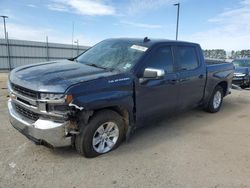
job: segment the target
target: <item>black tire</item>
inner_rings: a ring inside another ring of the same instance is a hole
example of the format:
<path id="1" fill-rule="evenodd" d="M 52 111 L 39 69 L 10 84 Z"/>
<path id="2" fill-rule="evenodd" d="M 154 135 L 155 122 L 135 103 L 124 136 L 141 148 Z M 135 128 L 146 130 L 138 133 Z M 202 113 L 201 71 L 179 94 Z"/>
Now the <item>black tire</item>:
<path id="1" fill-rule="evenodd" d="M 98 112 L 90 119 L 90 120 L 88 124 L 83 128 L 79 135 L 76 136 L 75 142 L 75 146 L 78 153 L 88 158 L 90 158 L 98 156 L 109 152 L 115 149 L 120 145 L 124 138 L 125 133 L 124 128 L 125 128 L 125 124 L 123 118 L 117 113 L 111 110 L 106 110 Z M 117 126 L 119 130 L 119 136 L 115 144 L 110 151 L 104 153 L 100 153 L 96 152 L 92 144 L 92 140 L 96 131 L 101 125 L 105 123 L 106 122 L 114 122 Z"/>
<path id="2" fill-rule="evenodd" d="M 243 89 L 250 88 L 250 80 L 247 84 L 240 86 L 242 90 Z"/>
<path id="3" fill-rule="evenodd" d="M 216 86 L 213 92 L 213 93 L 210 98 L 207 106 L 205 109 L 206 111 L 211 113 L 215 113 L 219 111 L 223 102 L 224 92 L 223 93 L 223 88 L 220 86 Z M 215 108 L 214 104 L 214 100 L 215 94 L 218 92 L 220 92 L 221 96 L 221 101 L 218 107 L 217 105 Z"/>

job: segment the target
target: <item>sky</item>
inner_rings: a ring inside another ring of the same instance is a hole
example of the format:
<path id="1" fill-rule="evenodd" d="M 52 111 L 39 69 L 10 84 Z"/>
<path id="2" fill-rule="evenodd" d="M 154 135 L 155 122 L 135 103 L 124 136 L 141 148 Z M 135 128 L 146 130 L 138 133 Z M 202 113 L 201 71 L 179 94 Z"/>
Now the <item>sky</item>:
<path id="1" fill-rule="evenodd" d="M 177 7 L 172 5 L 180 1 L 180 13 L 179 40 L 189 41 L 193 42 L 200 43 L 203 49 L 224 49 L 228 51 L 246 49 L 250 49 L 250 0 L 15 0 L 0 0 L 0 15 L 6 15 L 10 17 L 6 20 L 8 35 L 10 39 L 14 39 L 40 41 L 45 41 L 47 35 L 49 42 L 72 44 L 72 32 L 74 24 L 73 41 L 78 40 L 80 45 L 91 46 L 98 42 L 107 38 L 130 37 L 136 37 L 143 38 L 147 36 L 151 38 L 175 39 Z M 4 38 L 3 22 L 0 19 L 0 38 Z"/>

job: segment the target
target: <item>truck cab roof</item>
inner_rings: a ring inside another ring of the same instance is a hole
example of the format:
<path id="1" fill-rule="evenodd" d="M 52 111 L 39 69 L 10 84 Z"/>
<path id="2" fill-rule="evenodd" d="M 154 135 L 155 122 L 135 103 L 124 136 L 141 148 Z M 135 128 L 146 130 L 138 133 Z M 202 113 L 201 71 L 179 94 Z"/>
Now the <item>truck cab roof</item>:
<path id="1" fill-rule="evenodd" d="M 149 38 L 145 37 L 146 38 L 115 38 L 107 39 L 107 40 L 128 41 L 136 43 L 140 43 L 144 45 L 145 46 L 150 47 L 157 44 L 165 43 L 169 43 L 174 44 L 174 43 L 178 44 L 189 45 L 193 45 L 200 46 L 199 44 L 185 41 L 181 41 L 177 40 L 179 41 L 174 40 L 164 39 Z"/>

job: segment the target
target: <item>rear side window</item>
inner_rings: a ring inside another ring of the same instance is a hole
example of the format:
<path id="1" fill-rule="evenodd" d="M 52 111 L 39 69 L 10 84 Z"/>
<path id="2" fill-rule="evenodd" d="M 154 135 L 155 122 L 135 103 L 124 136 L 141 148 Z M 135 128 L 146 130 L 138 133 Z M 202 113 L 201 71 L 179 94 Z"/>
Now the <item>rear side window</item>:
<path id="1" fill-rule="evenodd" d="M 178 46 L 176 52 L 176 60 L 178 65 L 178 69 L 181 70 L 191 70 L 196 69 L 199 65 L 198 59 L 197 56 L 196 49 L 194 47 L 184 46 Z"/>
<path id="2" fill-rule="evenodd" d="M 172 73 L 174 71 L 173 64 L 173 60 L 172 51 L 170 46 L 163 46 L 158 48 L 157 48 L 151 56 L 144 65 L 144 68 L 152 68 L 161 69 L 165 70 L 166 73 Z"/>

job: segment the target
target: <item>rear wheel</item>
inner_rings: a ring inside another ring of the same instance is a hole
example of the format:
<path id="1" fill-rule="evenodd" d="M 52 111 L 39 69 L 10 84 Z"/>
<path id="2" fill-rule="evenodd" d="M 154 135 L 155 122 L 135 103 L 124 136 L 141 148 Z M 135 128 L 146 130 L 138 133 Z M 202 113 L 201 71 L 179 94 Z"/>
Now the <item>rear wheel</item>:
<path id="1" fill-rule="evenodd" d="M 210 99 L 207 107 L 206 110 L 207 111 L 211 113 L 214 113 L 219 111 L 221 107 L 223 100 L 224 93 L 222 87 L 220 86 L 216 86 Z"/>
<path id="2" fill-rule="evenodd" d="M 77 152 L 87 157 L 95 157 L 102 154 L 109 152 L 113 150 L 119 146 L 124 137 L 124 122 L 121 116 L 117 113 L 113 111 L 109 110 L 104 110 L 106 111 L 101 111 L 99 112 L 90 119 L 90 121 L 86 127 L 81 131 L 79 135 L 76 136 L 75 144 Z"/>
<path id="3" fill-rule="evenodd" d="M 250 87 L 250 81 L 248 84 L 240 86 L 242 88 L 240 89 L 245 89 Z"/>

